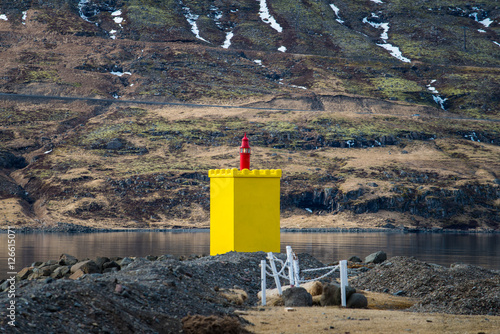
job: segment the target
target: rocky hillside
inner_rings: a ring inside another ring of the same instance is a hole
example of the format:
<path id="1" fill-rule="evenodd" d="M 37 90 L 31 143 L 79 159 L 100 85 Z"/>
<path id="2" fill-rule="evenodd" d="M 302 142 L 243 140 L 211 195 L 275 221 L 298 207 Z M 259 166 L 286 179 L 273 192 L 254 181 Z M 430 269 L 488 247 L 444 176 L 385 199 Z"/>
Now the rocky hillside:
<path id="1" fill-rule="evenodd" d="M 0 217 L 5 225 L 44 226 L 65 222 L 98 227 L 142 227 L 209 226 L 209 169 L 238 167 L 237 147 L 244 132 L 248 133 L 253 149 L 253 168 L 282 168 L 282 223 L 284 227 L 392 226 L 499 229 L 500 113 L 498 92 L 500 85 L 500 10 L 495 0 L 475 4 L 464 1 L 314 1 L 265 0 L 249 1 L 50 0 L 46 1 L 1 1 L 0 12 Z"/>

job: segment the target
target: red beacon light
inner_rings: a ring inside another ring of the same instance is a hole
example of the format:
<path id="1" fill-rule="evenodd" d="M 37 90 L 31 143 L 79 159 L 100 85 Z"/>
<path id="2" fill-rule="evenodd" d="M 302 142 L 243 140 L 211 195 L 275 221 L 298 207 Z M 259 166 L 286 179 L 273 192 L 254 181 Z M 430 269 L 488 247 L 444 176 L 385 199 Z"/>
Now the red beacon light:
<path id="1" fill-rule="evenodd" d="M 250 161 L 251 149 L 249 145 L 249 141 L 245 134 L 242 140 L 242 144 L 240 148 L 240 171 L 244 170 L 245 169 L 250 169 Z"/>

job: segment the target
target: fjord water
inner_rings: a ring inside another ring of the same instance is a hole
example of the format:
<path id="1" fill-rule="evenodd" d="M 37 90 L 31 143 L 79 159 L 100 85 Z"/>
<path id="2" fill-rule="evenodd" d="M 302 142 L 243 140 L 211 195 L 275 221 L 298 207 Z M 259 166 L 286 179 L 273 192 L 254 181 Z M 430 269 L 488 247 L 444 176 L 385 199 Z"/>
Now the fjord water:
<path id="1" fill-rule="evenodd" d="M 492 269 L 500 270 L 500 234 L 397 233 L 376 232 L 362 233 L 299 233 L 281 232 L 281 251 L 285 253 L 285 246 L 290 245 L 296 253 L 307 252 L 326 264 L 356 255 L 362 259 L 371 253 L 381 250 L 385 251 L 389 258 L 395 256 L 413 256 L 422 261 L 448 266 L 453 263 L 464 263 Z M 173 254 L 177 256 L 194 254 L 203 255 L 209 254 L 209 230 L 192 232 L 124 232 L 71 234 L 65 233 L 32 233 L 16 235 L 16 272 L 36 261 L 45 261 L 58 258 L 63 253 L 71 254 L 79 259 L 92 258 L 100 256 L 115 257 Z M 0 244 L 6 247 L 0 254 L 0 278 L 7 278 L 7 234 L 0 234 Z"/>

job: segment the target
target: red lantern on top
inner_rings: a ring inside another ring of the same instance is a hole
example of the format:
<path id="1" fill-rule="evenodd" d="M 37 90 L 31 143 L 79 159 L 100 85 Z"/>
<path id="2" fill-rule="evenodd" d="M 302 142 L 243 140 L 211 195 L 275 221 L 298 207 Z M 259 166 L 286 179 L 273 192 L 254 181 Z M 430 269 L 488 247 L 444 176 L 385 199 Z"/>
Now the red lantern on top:
<path id="1" fill-rule="evenodd" d="M 249 141 L 245 134 L 242 140 L 242 144 L 240 148 L 240 172 L 244 169 L 250 169 L 250 161 L 251 149 L 249 145 Z"/>

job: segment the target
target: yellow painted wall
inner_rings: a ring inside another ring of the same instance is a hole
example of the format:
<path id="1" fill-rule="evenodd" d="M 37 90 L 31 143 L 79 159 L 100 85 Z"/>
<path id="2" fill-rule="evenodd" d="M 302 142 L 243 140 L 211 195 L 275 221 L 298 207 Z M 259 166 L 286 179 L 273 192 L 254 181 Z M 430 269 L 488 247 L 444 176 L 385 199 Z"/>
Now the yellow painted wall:
<path id="1" fill-rule="evenodd" d="M 247 252 L 263 251 L 268 252 L 280 252 L 280 184 L 281 170 L 249 170 L 225 169 L 223 170 L 209 170 L 210 186 L 210 194 L 210 251 L 210 255 L 222 254 L 230 251 Z"/>

